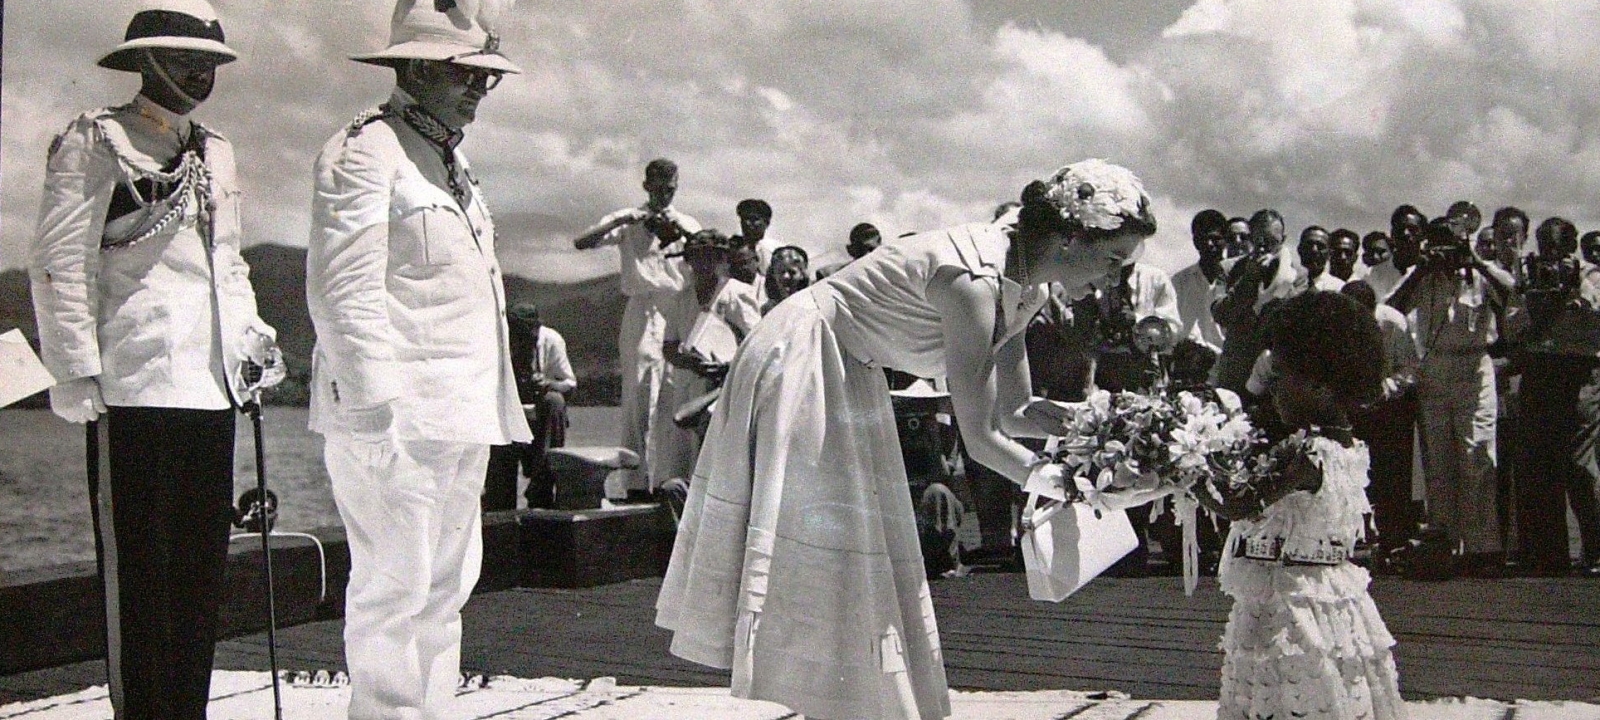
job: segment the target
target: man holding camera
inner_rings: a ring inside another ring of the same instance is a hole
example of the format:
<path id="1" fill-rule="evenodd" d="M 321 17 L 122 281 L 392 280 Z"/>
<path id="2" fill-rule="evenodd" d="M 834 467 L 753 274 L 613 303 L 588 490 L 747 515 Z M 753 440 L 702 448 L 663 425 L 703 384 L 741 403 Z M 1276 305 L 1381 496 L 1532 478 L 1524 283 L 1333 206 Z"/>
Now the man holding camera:
<path id="1" fill-rule="evenodd" d="M 1496 575 L 1503 568 L 1504 554 L 1496 503 L 1496 456 L 1497 396 L 1494 367 L 1487 350 L 1496 333 L 1496 323 L 1513 297 L 1513 281 L 1509 274 L 1479 257 L 1472 251 L 1469 217 L 1462 213 L 1430 222 L 1424 231 L 1419 264 L 1394 292 L 1387 302 L 1404 313 L 1415 312 L 1413 329 L 1421 354 L 1417 385 L 1429 524 L 1442 528 L 1463 551 L 1464 569 L 1473 574 Z M 1407 228 L 1397 228 L 1397 238 Z"/>
<path id="2" fill-rule="evenodd" d="M 1579 399 L 1596 368 L 1600 366 L 1600 311 L 1590 304 L 1593 289 L 1584 287 L 1576 256 L 1578 241 L 1575 225 L 1555 216 L 1540 225 L 1536 234 L 1538 253 L 1524 262 L 1523 287 L 1531 323 L 1517 354 L 1521 375 L 1520 414 L 1528 431 L 1522 435 L 1516 489 L 1517 559 L 1520 572 L 1537 576 L 1562 576 L 1568 573 L 1566 506 L 1569 496 L 1583 541 L 1585 569 L 1600 565 L 1600 515 L 1593 480 L 1580 466 L 1587 459 L 1578 454 L 1580 430 L 1584 424 Z"/>
<path id="3" fill-rule="evenodd" d="M 648 442 L 656 422 L 671 422 L 671 410 L 661 417 L 657 407 L 667 366 L 662 351 L 666 321 L 661 307 L 685 287 L 685 271 L 679 253 L 673 252 L 685 237 L 701 230 L 699 222 L 671 206 L 678 186 L 678 166 L 671 160 L 660 158 L 648 162 L 643 187 L 649 197 L 644 205 L 615 211 L 584 231 L 574 241 L 574 247 L 583 250 L 617 244 L 621 254 L 621 289 L 627 300 L 619 336 L 620 368 L 622 374 L 620 446 L 639 454 L 640 468 L 652 467 Z M 647 496 L 653 485 L 646 470 L 624 471 L 622 493 L 635 498 Z"/>
<path id="4" fill-rule="evenodd" d="M 1307 287 L 1305 274 L 1288 256 L 1284 247 L 1286 229 L 1283 216 L 1274 209 L 1264 209 L 1255 213 L 1249 220 L 1253 252 L 1237 260 L 1228 268 L 1225 293 L 1212 303 L 1213 315 L 1224 333 L 1224 343 L 1216 368 L 1217 386 L 1243 395 L 1247 393 L 1246 386 L 1256 359 L 1265 348 L 1266 317 L 1271 311 L 1270 304 L 1300 293 Z"/>

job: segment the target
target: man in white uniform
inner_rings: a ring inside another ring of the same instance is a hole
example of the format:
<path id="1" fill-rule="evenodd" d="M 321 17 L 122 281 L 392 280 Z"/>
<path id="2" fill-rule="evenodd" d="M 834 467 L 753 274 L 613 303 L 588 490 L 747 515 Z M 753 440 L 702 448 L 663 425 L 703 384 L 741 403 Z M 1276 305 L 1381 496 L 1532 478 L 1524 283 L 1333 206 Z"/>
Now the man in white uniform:
<path id="1" fill-rule="evenodd" d="M 240 247 L 239 192 L 231 143 L 189 117 L 212 93 L 218 66 L 235 60 L 214 9 L 204 0 L 170 0 L 147 4 L 128 24 L 125 41 L 99 60 L 100 67 L 142 75 L 142 87 L 130 103 L 83 113 L 55 138 L 48 157 L 42 207 L 29 265 L 43 361 L 59 384 L 50 391 L 52 410 L 68 421 L 88 424 L 88 482 L 105 603 L 108 691 L 118 719 L 204 720 L 232 513 L 235 407 L 249 397 L 239 372 L 246 361 L 269 367 L 261 387 L 283 378 L 272 330 L 260 320 Z"/>
<path id="2" fill-rule="evenodd" d="M 663 417 L 656 407 L 667 366 L 662 353 L 665 320 L 660 307 L 685 287 L 685 274 L 682 259 L 675 256 L 684 238 L 702 229 L 695 219 L 676 210 L 671 204 L 678 186 L 678 167 L 669 159 L 654 159 L 647 165 L 643 187 L 649 197 L 644 205 L 615 211 L 574 239 L 576 249 L 585 250 L 607 245 L 618 245 L 621 256 L 621 289 L 627 300 L 619 336 L 621 382 L 620 445 L 640 455 L 640 468 L 652 467 L 648 442 L 656 421 L 672 422 L 670 408 Z M 647 471 L 624 471 L 622 488 L 608 488 L 608 495 L 643 497 L 663 478 L 649 479 Z"/>
<path id="3" fill-rule="evenodd" d="M 311 428 L 325 435 L 325 460 L 350 546 L 352 566 L 346 601 L 345 647 L 352 685 L 349 718 L 458 718 L 448 710 L 459 681 L 461 610 L 477 581 L 482 556 L 480 502 L 490 445 L 531 441 L 509 360 L 502 280 L 494 251 L 495 231 L 475 177 L 457 146 L 488 90 L 518 68 L 499 53 L 494 20 L 510 3 L 504 0 L 399 0 L 389 48 L 352 59 L 395 69 L 396 87 L 388 101 L 334 134 L 316 160 L 306 291 L 317 334 L 310 417 Z"/>

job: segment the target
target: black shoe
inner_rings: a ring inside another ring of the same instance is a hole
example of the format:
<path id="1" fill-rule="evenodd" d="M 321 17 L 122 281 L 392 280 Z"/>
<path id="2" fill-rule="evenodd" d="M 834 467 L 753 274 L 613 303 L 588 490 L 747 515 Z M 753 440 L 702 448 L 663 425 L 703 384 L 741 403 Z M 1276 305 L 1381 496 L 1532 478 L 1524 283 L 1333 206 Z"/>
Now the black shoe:
<path id="1" fill-rule="evenodd" d="M 1578 577 L 1587 578 L 1600 579 L 1600 562 L 1595 562 L 1585 566 L 1578 568 L 1575 573 Z"/>
<path id="2" fill-rule="evenodd" d="M 1509 573 L 1504 555 L 1500 553 L 1473 553 L 1462 556 L 1462 574 L 1472 577 L 1491 579 L 1508 577 Z"/>
<path id="3" fill-rule="evenodd" d="M 624 498 L 618 499 L 612 499 L 613 504 L 647 504 L 657 502 L 652 491 L 640 489 L 630 489 Z"/>

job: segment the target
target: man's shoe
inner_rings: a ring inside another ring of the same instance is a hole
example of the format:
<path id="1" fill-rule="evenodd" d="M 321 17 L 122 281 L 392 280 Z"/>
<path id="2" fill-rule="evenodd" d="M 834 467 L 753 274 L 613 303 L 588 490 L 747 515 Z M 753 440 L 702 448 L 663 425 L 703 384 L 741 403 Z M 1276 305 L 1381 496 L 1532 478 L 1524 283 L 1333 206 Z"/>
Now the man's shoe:
<path id="1" fill-rule="evenodd" d="M 1577 569 L 1576 574 L 1580 577 L 1587 578 L 1600 579 L 1600 562 L 1595 562 L 1583 567 Z"/>

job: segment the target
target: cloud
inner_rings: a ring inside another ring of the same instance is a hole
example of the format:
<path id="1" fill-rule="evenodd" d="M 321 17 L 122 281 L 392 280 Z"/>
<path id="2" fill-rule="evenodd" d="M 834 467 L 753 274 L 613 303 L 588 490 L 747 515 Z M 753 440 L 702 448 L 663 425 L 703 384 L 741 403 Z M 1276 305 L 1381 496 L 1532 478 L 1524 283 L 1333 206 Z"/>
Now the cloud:
<path id="1" fill-rule="evenodd" d="M 642 201 L 641 168 L 651 157 L 672 156 L 684 169 L 678 205 L 710 226 L 734 230 L 733 203 L 755 195 L 774 204 L 773 236 L 805 246 L 820 263 L 839 257 L 850 226 L 873 221 L 889 235 L 981 219 L 1026 183 L 1073 159 L 1102 156 L 1136 169 L 1153 193 L 1162 230 L 1145 256 L 1174 268 L 1190 259 L 1186 229 L 1193 211 L 1214 206 L 1232 215 L 1278 206 L 1294 229 L 1311 223 L 1371 230 L 1401 201 L 1435 212 L 1463 196 L 1487 208 L 1516 203 L 1537 217 L 1558 213 L 1593 227 L 1591 200 L 1600 190 L 1600 73 L 1596 73 L 1600 11 L 1585 3 L 1491 0 L 1154 0 L 1138 4 L 932 1 L 910 6 L 890 0 L 827 3 L 810 0 L 695 0 L 678 4 L 619 0 L 605 3 L 523 3 L 506 19 L 504 49 L 528 71 L 503 83 L 485 104 L 464 145 L 502 222 L 502 257 L 509 270 L 579 277 L 615 267 L 611 255 L 571 253 L 564 240 L 610 210 Z M 392 80 L 384 70 L 347 61 L 346 55 L 384 45 L 390 6 L 373 0 L 217 1 L 231 42 L 245 57 L 222 71 L 218 91 L 199 116 L 234 140 L 240 159 L 250 241 L 303 244 L 308 230 L 311 161 L 324 141 L 355 114 L 383 99 Z M 0 159 L 0 266 L 20 265 L 37 210 L 43 153 L 50 136 L 79 111 L 124 100 L 134 92 L 133 78 L 92 67 L 95 58 L 119 39 L 128 7 L 87 0 L 58 0 L 7 9 Z"/>

